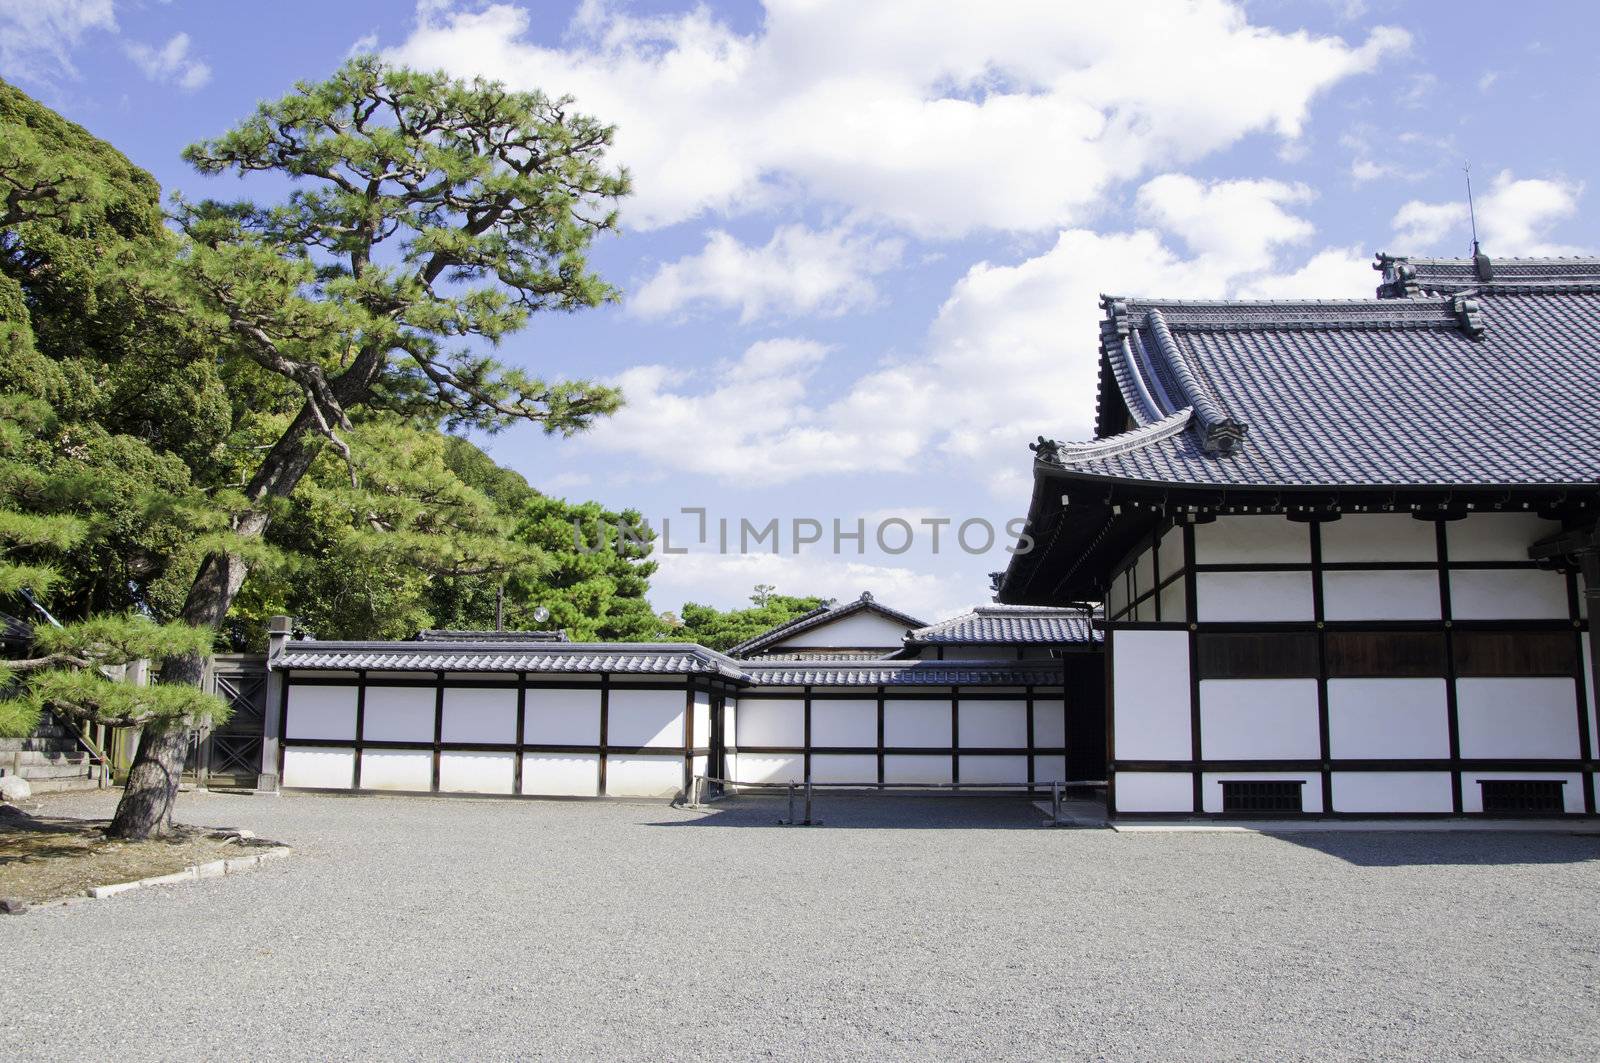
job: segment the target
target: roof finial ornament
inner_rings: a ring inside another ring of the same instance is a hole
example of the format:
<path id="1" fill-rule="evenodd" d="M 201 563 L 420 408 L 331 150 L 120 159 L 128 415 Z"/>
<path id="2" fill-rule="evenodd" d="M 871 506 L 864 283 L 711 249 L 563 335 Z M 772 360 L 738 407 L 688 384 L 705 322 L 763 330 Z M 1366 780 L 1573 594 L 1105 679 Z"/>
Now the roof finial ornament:
<path id="1" fill-rule="evenodd" d="M 1470 177 L 1470 160 L 1463 165 L 1469 211 L 1469 219 L 1472 235 L 1472 244 L 1471 251 L 1475 273 L 1480 281 L 1490 281 L 1493 276 L 1492 265 L 1489 258 L 1481 252 L 1475 220 L 1475 208 Z"/>

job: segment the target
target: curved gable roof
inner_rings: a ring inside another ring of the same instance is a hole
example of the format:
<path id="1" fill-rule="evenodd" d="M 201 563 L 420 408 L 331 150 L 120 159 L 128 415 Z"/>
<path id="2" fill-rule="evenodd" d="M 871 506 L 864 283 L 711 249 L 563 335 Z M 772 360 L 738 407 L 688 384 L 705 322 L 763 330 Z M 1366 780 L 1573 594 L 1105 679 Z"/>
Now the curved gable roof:
<path id="1" fill-rule="evenodd" d="M 870 611 L 898 624 L 903 624 L 907 630 L 924 626 L 923 621 L 878 603 L 869 592 L 864 592 L 856 599 L 845 604 L 822 605 L 796 618 L 731 647 L 727 652 L 732 657 L 748 657 L 759 653 L 765 648 L 775 646 L 802 633 L 816 629 L 860 613 Z"/>

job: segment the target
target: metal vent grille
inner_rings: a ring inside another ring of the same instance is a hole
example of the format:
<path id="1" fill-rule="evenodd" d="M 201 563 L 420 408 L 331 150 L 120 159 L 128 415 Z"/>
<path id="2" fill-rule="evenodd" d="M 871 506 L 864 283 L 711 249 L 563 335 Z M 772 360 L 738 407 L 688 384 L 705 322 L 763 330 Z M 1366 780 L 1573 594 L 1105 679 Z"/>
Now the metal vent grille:
<path id="1" fill-rule="evenodd" d="M 1480 780 L 1483 811 L 1490 814 L 1558 814 L 1565 811 L 1562 780 Z"/>
<path id="2" fill-rule="evenodd" d="M 1299 813 L 1303 811 L 1302 796 L 1303 782 L 1295 780 L 1275 781 L 1225 781 L 1221 783 L 1223 794 L 1223 812 L 1228 813 Z"/>

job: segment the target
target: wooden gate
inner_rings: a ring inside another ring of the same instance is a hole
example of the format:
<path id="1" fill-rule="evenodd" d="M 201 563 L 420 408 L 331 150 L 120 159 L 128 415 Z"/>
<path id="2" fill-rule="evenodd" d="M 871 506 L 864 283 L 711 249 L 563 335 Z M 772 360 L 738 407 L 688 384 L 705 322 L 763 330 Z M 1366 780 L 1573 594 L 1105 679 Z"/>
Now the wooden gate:
<path id="1" fill-rule="evenodd" d="M 260 771 L 266 707 L 266 658 L 261 655 L 218 655 L 213 661 L 208 680 L 209 690 L 229 701 L 233 711 L 229 719 L 219 727 L 198 733 L 192 751 L 194 777 L 199 785 L 216 788 L 256 788 Z"/>

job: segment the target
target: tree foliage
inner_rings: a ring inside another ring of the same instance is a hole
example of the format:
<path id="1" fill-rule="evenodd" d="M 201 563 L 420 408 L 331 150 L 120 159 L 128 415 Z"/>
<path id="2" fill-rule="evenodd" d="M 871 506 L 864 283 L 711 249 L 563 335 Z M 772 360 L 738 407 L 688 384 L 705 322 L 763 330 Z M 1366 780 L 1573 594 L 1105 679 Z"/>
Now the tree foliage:
<path id="1" fill-rule="evenodd" d="M 824 603 L 824 599 L 816 597 L 797 597 L 778 594 L 769 586 L 759 584 L 752 596 L 753 605 L 749 608 L 725 611 L 691 602 L 685 603 L 681 611 L 681 626 L 671 629 L 667 637 L 675 641 L 695 642 L 721 652 L 781 624 L 791 621 Z"/>

